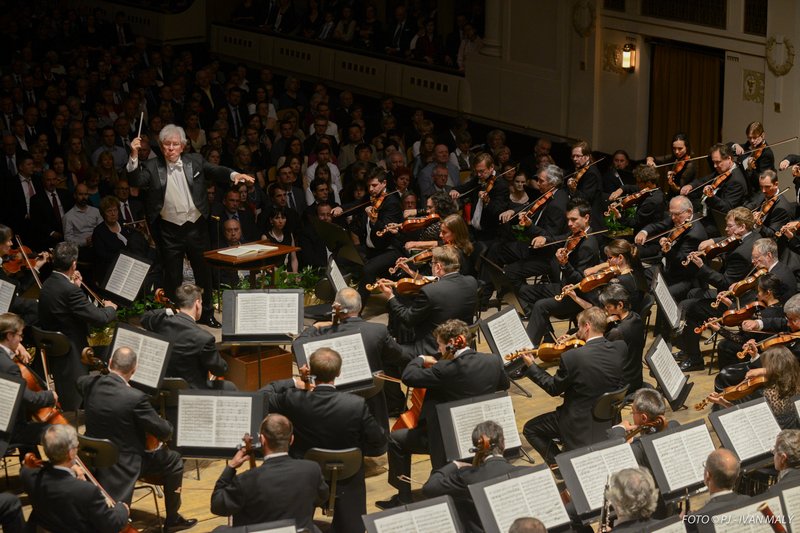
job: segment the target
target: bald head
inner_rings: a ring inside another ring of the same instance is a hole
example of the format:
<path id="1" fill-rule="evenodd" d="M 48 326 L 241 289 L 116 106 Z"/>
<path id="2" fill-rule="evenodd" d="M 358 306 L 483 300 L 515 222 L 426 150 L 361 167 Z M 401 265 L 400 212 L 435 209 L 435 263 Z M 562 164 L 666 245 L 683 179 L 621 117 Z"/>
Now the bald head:
<path id="1" fill-rule="evenodd" d="M 342 312 L 348 316 L 356 316 L 360 314 L 362 306 L 362 301 L 360 295 L 357 290 L 348 287 L 338 291 L 338 292 L 335 298 L 335 303 L 339 304 Z"/>
<path id="2" fill-rule="evenodd" d="M 719 448 L 710 453 L 706 461 L 704 480 L 711 493 L 717 492 L 723 490 L 733 490 L 738 478 L 740 469 L 740 464 L 738 459 L 734 453 L 727 449 Z"/>

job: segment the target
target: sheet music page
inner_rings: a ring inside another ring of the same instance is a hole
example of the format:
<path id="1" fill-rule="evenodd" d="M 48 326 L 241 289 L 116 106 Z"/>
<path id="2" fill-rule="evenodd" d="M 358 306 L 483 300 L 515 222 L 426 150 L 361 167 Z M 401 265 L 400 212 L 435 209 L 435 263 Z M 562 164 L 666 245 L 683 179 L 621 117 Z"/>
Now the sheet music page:
<path id="1" fill-rule="evenodd" d="M 748 419 L 751 425 L 758 430 L 754 433 L 760 443 L 763 451 L 770 451 L 774 446 L 777 435 L 781 430 L 774 416 L 767 403 L 764 402 L 747 409 L 748 413 Z"/>
<path id="2" fill-rule="evenodd" d="M 240 334 L 252 334 L 265 332 L 268 313 L 269 299 L 267 293 L 236 293 L 236 318 L 235 333 Z"/>
<path id="3" fill-rule="evenodd" d="M 347 283 L 342 274 L 335 260 L 332 260 L 330 266 L 330 277 L 329 281 L 337 294 L 341 290 L 348 287 Z"/>
<path id="4" fill-rule="evenodd" d="M 138 359 L 137 368 L 131 380 L 151 388 L 158 388 L 169 345 L 169 343 L 160 339 L 153 338 L 143 334 L 123 328 L 118 328 L 115 342 L 111 354 L 119 347 L 127 346 L 131 348 L 137 353 Z"/>
<path id="5" fill-rule="evenodd" d="M 527 498 L 520 497 L 523 493 L 520 480 L 524 478 L 512 478 L 484 487 L 484 492 L 487 498 L 490 509 L 498 529 L 503 532 L 507 531 L 513 521 L 520 517 L 529 516 L 539 516 L 534 515 Z"/>
<path id="6" fill-rule="evenodd" d="M 451 409 L 453 427 L 457 443 L 459 458 L 468 458 L 475 455 L 469 451 L 473 446 L 471 436 L 472 432 L 476 425 L 484 420 L 483 409 L 480 403 L 472 403 L 455 407 Z"/>
<path id="7" fill-rule="evenodd" d="M 416 529 L 421 533 L 425 532 L 448 533 L 458 533 L 455 527 L 448 505 L 445 503 L 438 504 L 411 511 L 410 514 Z"/>
<path id="8" fill-rule="evenodd" d="M 298 295 L 295 293 L 270 293 L 267 306 L 266 329 L 265 333 L 281 335 L 289 334 L 296 335 L 300 334 L 298 323 L 298 316 L 300 312 Z"/>
<path id="9" fill-rule="evenodd" d="M 322 347 L 328 347 L 336 351 L 341 355 L 342 361 L 341 373 L 334 383 L 337 387 L 355 382 L 372 380 L 372 371 L 370 367 L 363 341 L 363 336 L 359 333 L 334 338 L 324 338 L 303 344 L 303 350 L 307 361 L 313 352 Z"/>
<path id="10" fill-rule="evenodd" d="M 7 281 L 0 280 L 0 313 L 8 312 L 11 303 L 15 292 L 15 286 Z"/>
<path id="11" fill-rule="evenodd" d="M 672 355 L 670 348 L 662 338 L 651 356 L 651 360 L 658 374 L 662 379 L 666 395 L 670 401 L 675 400 L 680 393 L 683 385 L 685 376 L 681 371 L 679 366 Z"/>
<path id="12" fill-rule="evenodd" d="M 377 533 L 420 533 L 410 519 L 409 521 L 409 512 L 403 512 L 376 519 L 374 522 L 375 529 Z"/>
<path id="13" fill-rule="evenodd" d="M 484 420 L 492 420 L 501 426 L 504 432 L 506 449 L 522 446 L 517 427 L 516 422 L 512 399 L 508 396 L 480 403 L 483 407 L 483 412 Z M 471 429 L 470 431 L 470 440 L 471 438 Z"/>
<path id="14" fill-rule="evenodd" d="M 507 531 L 515 519 L 524 516 L 535 516 L 541 520 L 548 529 L 570 521 L 552 476 L 548 470 L 543 470 L 523 476 L 505 480 L 498 483 L 485 487 L 484 491 L 486 495 L 497 526 L 500 531 Z"/>
<path id="15" fill-rule="evenodd" d="M 745 505 L 734 511 L 713 516 L 714 530 L 721 533 L 772 533 L 772 528 L 767 522 L 765 518 L 757 509 L 763 502 L 748 505 Z M 779 497 L 776 496 L 765 501 L 773 512 L 778 517 L 783 514 Z"/>
<path id="16" fill-rule="evenodd" d="M 655 294 L 656 298 L 661 304 L 662 310 L 669 320 L 673 328 L 677 327 L 680 318 L 678 308 L 664 280 L 663 275 L 659 272 L 657 275 L 657 281 L 655 285 Z"/>
<path id="17" fill-rule="evenodd" d="M 762 402 L 753 406 L 741 409 L 731 409 L 730 413 L 723 414 L 719 418 L 733 446 L 735 452 L 742 461 L 767 452 L 774 446 L 775 438 L 780 430 L 766 402 Z"/>
<path id="18" fill-rule="evenodd" d="M 715 449 L 705 426 L 699 426 L 688 430 L 681 431 L 662 437 L 654 439 L 652 442 L 666 479 L 669 492 L 703 481 L 703 464 L 709 454 Z"/>
<path id="19" fill-rule="evenodd" d="M 176 445 L 180 447 L 206 447 L 213 444 L 209 442 L 215 434 L 215 397 L 209 396 L 178 395 L 178 417 Z"/>
<path id="20" fill-rule="evenodd" d="M 795 517 L 800 516 L 800 485 L 782 490 L 782 494 L 784 509 L 786 516 Z"/>
<path id="21" fill-rule="evenodd" d="M 523 349 L 530 349 L 533 345 L 517 313 L 512 311 L 493 318 L 487 321 L 487 325 L 497 347 L 500 356 L 504 356 Z"/>
<path id="22" fill-rule="evenodd" d="M 251 397 L 233 396 L 215 396 L 216 404 L 214 440 L 213 446 L 221 448 L 234 448 L 240 444 L 245 433 L 252 433 L 251 423 L 252 407 L 252 401 Z"/>
<path id="23" fill-rule="evenodd" d="M 625 443 L 591 453 L 574 458 L 571 461 L 582 490 L 591 510 L 599 509 L 602 505 L 605 486 L 610 475 L 625 468 L 634 468 L 638 467 L 635 457 L 629 444 Z"/>
<path id="24" fill-rule="evenodd" d="M 0 432 L 10 433 L 15 421 L 11 417 L 15 401 L 21 385 L 18 383 L 0 377 Z"/>
<path id="25" fill-rule="evenodd" d="M 106 285 L 107 290 L 124 298 L 131 301 L 135 300 L 143 282 L 150 268 L 148 264 L 125 254 L 120 254 L 116 262 L 108 281 Z"/>

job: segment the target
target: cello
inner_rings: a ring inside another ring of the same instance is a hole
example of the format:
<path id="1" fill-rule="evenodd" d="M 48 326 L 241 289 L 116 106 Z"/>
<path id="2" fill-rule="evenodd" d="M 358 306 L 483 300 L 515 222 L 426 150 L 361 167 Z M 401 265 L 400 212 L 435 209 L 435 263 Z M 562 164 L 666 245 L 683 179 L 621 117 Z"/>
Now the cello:
<path id="1" fill-rule="evenodd" d="M 26 388 L 33 392 L 41 392 L 45 390 L 52 390 L 50 386 L 50 382 L 43 380 L 26 365 L 15 355 L 14 360 L 26 384 Z M 57 403 L 54 407 L 44 407 L 40 408 L 30 415 L 32 420 L 39 423 L 58 424 L 70 424 L 63 415 L 60 407 Z M 43 364 L 45 373 L 47 373 L 47 366 L 43 353 Z M 42 387 L 41 383 L 45 383 L 45 388 Z"/>

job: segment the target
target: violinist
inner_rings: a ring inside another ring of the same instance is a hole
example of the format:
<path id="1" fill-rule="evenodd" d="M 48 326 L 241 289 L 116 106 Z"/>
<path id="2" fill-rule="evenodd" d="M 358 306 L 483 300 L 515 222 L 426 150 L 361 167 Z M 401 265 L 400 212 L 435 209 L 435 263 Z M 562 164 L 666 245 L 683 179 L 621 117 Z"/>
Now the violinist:
<path id="1" fill-rule="evenodd" d="M 694 212 L 691 201 L 686 196 L 676 196 L 669 201 L 669 212 L 670 220 L 649 224 L 637 233 L 634 240 L 637 245 L 642 246 L 646 244 L 648 240 L 656 240 L 661 246 L 665 261 L 662 270 L 663 276 L 671 294 L 678 301 L 684 298 L 694 285 L 693 277 L 698 269 L 693 263 L 685 267 L 681 264 L 691 252 L 697 250 L 699 244 L 708 237 L 701 223 L 696 222 L 688 225 L 693 220 Z M 664 235 L 658 238 L 660 234 Z"/>
<path id="2" fill-rule="evenodd" d="M 381 170 L 376 170 L 368 178 L 367 184 L 372 205 L 366 207 L 362 216 L 358 217 L 360 226 L 358 235 L 361 245 L 359 250 L 365 261 L 359 285 L 359 292 L 364 302 L 368 300 L 370 293 L 366 288 L 366 284 L 372 284 L 380 277 L 388 274 L 388 269 L 394 265 L 397 259 L 401 256 L 399 239 L 389 232 L 381 237 L 377 236 L 377 231 L 384 229 L 389 223 L 402 223 L 403 213 L 399 194 L 390 194 L 387 190 L 388 183 L 386 173 Z"/>
<path id="3" fill-rule="evenodd" d="M 780 230 L 792 217 L 793 210 L 787 199 L 781 195 L 777 175 L 774 170 L 766 170 L 757 178 L 760 191 L 755 193 L 746 207 L 754 212 L 756 219 L 756 225 L 761 236 L 768 238 L 774 238 L 776 232 Z"/>
<path id="4" fill-rule="evenodd" d="M 783 429 L 796 428 L 800 427 L 796 409 L 794 405 L 794 398 L 800 391 L 800 363 L 790 349 L 785 346 L 772 346 L 760 355 L 761 367 L 749 369 L 743 379 L 751 379 L 766 376 L 766 384 L 750 395 L 739 399 L 735 403 L 741 403 L 763 395 L 779 426 Z M 734 403 L 726 399 L 721 392 L 715 391 L 709 395 L 708 400 L 712 403 L 716 404 L 723 408 L 729 407 Z"/>
<path id="5" fill-rule="evenodd" d="M 53 425 L 46 430 L 41 441 L 49 461 L 39 468 L 22 467 L 21 478 L 26 491 L 30 497 L 33 509 L 28 524 L 30 530 L 67 531 L 78 533 L 117 533 L 123 530 L 128 522 L 129 512 L 129 505 L 119 500 L 111 507 L 100 488 L 86 480 L 83 470 L 75 464 L 79 446 L 76 429 L 69 425 Z"/>
<path id="6" fill-rule="evenodd" d="M 632 423 L 624 419 L 618 424 L 613 426 L 607 432 L 607 439 L 624 438 L 629 441 L 638 464 L 650 468 L 640 437 L 662 431 L 670 427 L 675 427 L 680 424 L 676 421 L 667 421 L 665 416 L 666 410 L 666 403 L 664 397 L 658 390 L 650 388 L 643 388 L 636 391 L 633 397 L 631 405 L 632 415 Z"/>
<path id="7" fill-rule="evenodd" d="M 138 359 L 136 352 L 129 348 L 123 347 L 114 351 L 109 362 L 107 375 L 97 374 L 80 378 L 77 384 L 83 395 L 86 418 L 86 435 L 95 438 L 105 438 L 111 440 L 119 450 L 119 459 L 115 465 L 97 470 L 96 477 L 105 489 L 116 501 L 130 504 L 135 484 L 142 477 L 158 477 L 163 484 L 166 510 L 165 528 L 168 532 L 191 528 L 198 520 L 184 518 L 178 512 L 181 505 L 181 491 L 184 467 L 181 455 L 175 451 L 163 446 L 152 452 L 145 452 L 145 433 L 149 433 L 161 441 L 168 440 L 172 434 L 173 428 L 171 423 L 159 417 L 145 393 L 129 385 L 129 381 L 136 371 Z"/>
<path id="8" fill-rule="evenodd" d="M 642 371 L 642 358 L 646 335 L 644 324 L 639 314 L 631 309 L 631 298 L 628 291 L 622 283 L 610 283 L 601 290 L 599 300 L 608 317 L 608 327 L 604 335 L 610 341 L 623 340 L 628 347 L 628 353 L 623 365 L 623 373 L 624 381 L 629 385 L 628 392 L 638 391 L 643 386 Z"/>
<path id="9" fill-rule="evenodd" d="M 785 170 L 791 167 L 791 173 L 795 189 L 795 199 L 797 204 L 793 218 L 800 217 L 800 155 L 794 154 L 788 154 L 779 164 L 779 170 Z"/>
<path id="10" fill-rule="evenodd" d="M 573 318 L 582 310 L 599 304 L 600 287 L 613 281 L 621 283 L 636 300 L 640 300 L 634 267 L 640 268 L 638 261 L 634 256 L 635 248 L 625 240 L 616 239 L 603 248 L 607 261 L 584 269 L 582 273 L 577 269 L 568 276 L 564 276 L 561 284 L 552 284 L 552 294 L 546 297 L 544 290 L 551 290 L 544 286 L 529 285 L 520 289 L 520 301 L 531 308 L 527 330 L 528 335 L 535 347 L 542 342 L 552 342 L 552 330 L 549 318 L 554 317 L 562 319 Z M 607 272 L 611 274 L 600 280 L 600 284 L 588 291 L 570 289 L 559 301 L 554 297 L 562 293 L 565 286 L 578 283 L 593 276 L 599 278 Z M 616 269 L 612 273 L 609 269 Z"/>
<path id="11" fill-rule="evenodd" d="M 621 149 L 615 151 L 612 155 L 612 165 L 603 175 L 602 187 L 604 193 L 609 195 L 626 187 L 635 187 L 634 177 L 631 168 L 631 164 L 630 157 L 626 151 Z"/>
<path id="12" fill-rule="evenodd" d="M 522 285 L 529 276 L 543 274 L 548 269 L 550 260 L 555 252 L 555 247 L 532 251 L 530 246 L 539 247 L 546 242 L 553 242 L 568 232 L 566 215 L 569 195 L 563 185 L 563 172 L 557 165 L 548 165 L 538 169 L 536 176 L 536 182 L 539 197 L 528 203 L 529 207 L 521 212 L 516 219 L 513 214 L 504 225 L 517 226 L 524 231 L 529 240 L 522 241 L 515 239 L 505 242 L 492 243 L 488 252 L 488 257 L 497 264 L 505 267 L 506 275 L 516 287 Z M 508 236 L 504 231 L 502 235 Z"/>
<path id="13" fill-rule="evenodd" d="M 41 441 L 41 435 L 47 424 L 29 421 L 29 416 L 27 411 L 45 407 L 55 406 L 58 400 L 57 392 L 45 390 L 35 391 L 26 387 L 23 392 L 23 408 L 19 410 L 11 434 L 0 433 L 0 449 L 5 453 L 7 445 L 11 442 L 26 444 L 34 448 Z M 31 356 L 21 343 L 23 331 L 25 324 L 20 317 L 12 313 L 2 313 L 0 317 L 0 364 L 0 375 L 7 376 L 18 379 L 22 379 L 21 372 L 16 361 L 23 365 L 31 362 Z"/>
<path id="14" fill-rule="evenodd" d="M 591 207 L 591 225 L 596 229 L 601 229 L 605 227 L 603 214 L 605 209 L 602 192 L 602 176 L 597 166 L 593 164 L 591 146 L 585 141 L 580 141 L 572 145 L 571 157 L 575 170 L 572 176 L 567 178 L 566 185 L 572 199 L 584 199 Z"/>
<path id="15" fill-rule="evenodd" d="M 751 260 L 754 243 L 759 238 L 758 234 L 752 231 L 754 223 L 753 214 L 748 208 L 738 207 L 728 212 L 726 217 L 728 238 L 738 239 L 739 244 L 725 255 L 723 264 L 719 271 L 715 271 L 705 264 L 700 254 L 692 252 L 687 257 L 698 268 L 696 278 L 720 291 L 724 291 L 732 285 L 752 273 Z M 717 293 L 704 288 L 695 288 L 690 290 L 679 306 L 683 311 L 686 322 L 681 334 L 676 340 L 676 345 L 680 347 L 687 359 L 681 365 L 682 371 L 703 370 L 703 360 L 700 351 L 700 335 L 693 330 L 710 317 L 719 316 L 723 309 L 711 307 Z M 699 251 L 708 250 L 717 243 L 713 240 L 707 240 L 700 243 Z"/>
<path id="16" fill-rule="evenodd" d="M 526 422 L 523 431 L 524 436 L 544 460 L 547 465 L 555 464 L 555 456 L 561 451 L 568 451 L 605 440 L 605 433 L 611 426 L 611 422 L 599 422 L 591 414 L 594 403 L 604 393 L 619 389 L 622 385 L 622 367 L 628 350 L 623 341 L 609 341 L 602 336 L 608 324 L 604 310 L 594 307 L 577 314 L 578 330 L 576 334 L 578 339 L 585 341 L 585 345 L 563 352 L 556 375 L 551 375 L 537 365 L 532 355 L 523 354 L 524 362 L 528 365 L 527 376 L 552 397 L 563 395 L 563 403 L 554 411 L 540 415 Z M 554 440 L 559 438 L 561 447 Z"/>
<path id="17" fill-rule="evenodd" d="M 620 224 L 633 228 L 635 234 L 647 225 L 659 222 L 664 219 L 664 195 L 658 186 L 659 175 L 653 167 L 640 165 L 632 172 L 637 185 L 626 185 L 612 193 L 608 200 L 612 201 L 617 200 L 621 201 L 627 197 L 634 197 L 638 194 L 645 194 L 642 198 L 635 203 L 635 213 L 629 217 L 626 212 L 620 209 L 612 210 L 610 205 L 609 210 Z M 642 250 L 642 257 L 652 257 L 658 254 L 658 245 L 654 242 L 649 245 L 646 250 Z M 652 192 L 642 193 L 649 190 Z"/>
<path id="18" fill-rule="evenodd" d="M 333 450 L 349 448 L 359 448 L 365 457 L 378 457 L 386 452 L 386 435 L 367 409 L 364 399 L 356 395 L 338 391 L 334 382 L 341 372 L 342 361 L 339 352 L 325 347 L 316 349 L 309 357 L 309 372 L 316 378 L 314 387 L 299 378 L 275 381 L 263 388 L 266 393 L 265 407 L 267 412 L 281 414 L 290 420 L 294 427 L 294 437 L 289 448 L 289 455 L 296 459 L 302 459 L 308 450 L 315 447 Z M 330 531 L 334 533 L 347 533 L 360 530 L 363 526 L 361 516 L 366 513 L 366 487 L 363 467 L 352 477 L 338 482 L 333 522 Z"/>
<path id="19" fill-rule="evenodd" d="M 433 470 L 443 467 L 447 462 L 436 407 L 440 404 L 492 393 L 508 389 L 510 384 L 499 355 L 480 353 L 469 347 L 470 335 L 466 322 L 459 320 L 448 320 L 437 327 L 432 334 L 437 346 L 436 351 L 442 356 L 421 355 L 414 357 L 405 368 L 402 379 L 407 386 L 427 389 L 416 428 L 393 431 L 389 437 L 389 484 L 398 489 L 398 493 L 388 500 L 375 502 L 377 507 L 385 509 L 411 503 L 411 488 L 409 483 L 397 478 L 402 475 L 411 476 L 411 454 L 429 453 Z"/>
<path id="20" fill-rule="evenodd" d="M 495 162 L 491 154 L 485 152 L 476 155 L 473 165 L 473 175 L 469 180 L 454 187 L 450 193 L 451 197 L 458 199 L 460 195 L 464 204 L 470 204 L 469 224 L 473 229 L 476 240 L 492 240 L 498 223 L 496 214 L 493 219 L 486 211 L 486 207 L 493 202 L 500 201 L 508 195 L 508 182 L 502 179 L 496 179 Z M 492 187 L 488 191 L 490 183 Z"/>
<path id="21" fill-rule="evenodd" d="M 507 209 L 498 215 L 500 223 L 504 224 L 525 207 L 529 204 L 531 199 L 528 194 L 527 189 L 527 177 L 522 173 L 516 173 L 512 182 L 506 204 Z"/>
<path id="22" fill-rule="evenodd" d="M 580 282 L 586 269 L 599 263 L 599 254 L 598 243 L 594 236 L 585 236 L 589 231 L 589 222 L 592 208 L 584 200 L 572 200 L 568 206 L 566 216 L 569 232 L 561 246 L 557 245 L 549 246 L 557 249 L 554 256 L 549 256 L 541 262 L 546 266 L 537 273 L 548 273 L 551 282 L 542 282 L 530 285 L 524 283 L 527 276 L 522 278 L 518 296 L 522 304 L 533 318 L 534 314 L 533 309 L 537 302 L 554 297 L 560 293 L 564 285 Z M 529 326 L 529 333 L 544 335 L 546 320 L 545 314 L 545 322 L 538 323 L 535 327 Z M 544 244 L 544 237 L 537 237 L 533 248 L 537 248 Z M 568 312 L 579 311 L 573 306 L 569 306 Z M 541 339 L 532 337 L 531 341 L 538 344 Z M 572 247 L 570 252 L 567 245 Z"/>
<path id="23" fill-rule="evenodd" d="M 745 176 L 733 159 L 734 154 L 731 148 L 724 144 L 719 143 L 710 147 L 709 154 L 716 173 L 697 179 L 691 184 L 681 188 L 681 195 L 702 195 L 704 201 L 707 208 L 726 213 L 735 207 L 744 205 L 748 195 L 748 188 Z M 716 225 L 711 211 L 703 219 L 703 224 L 709 236 L 718 236 L 719 232 Z"/>
<path id="24" fill-rule="evenodd" d="M 458 319 L 468 323 L 472 322 L 477 300 L 478 281 L 471 276 L 464 276 L 459 272 L 460 262 L 458 250 L 452 244 L 440 247 L 434 248 L 431 263 L 433 276 L 438 277 L 438 281 L 426 284 L 410 302 L 404 302 L 395 295 L 390 285 L 378 282 L 379 288 L 388 299 L 388 310 L 390 319 L 413 329 L 413 335 L 409 343 L 402 346 L 409 359 L 423 353 L 434 353 L 436 349 L 435 339 L 430 334 L 439 325 L 451 319 Z"/>
<path id="25" fill-rule="evenodd" d="M 732 145 L 733 150 L 740 159 L 740 163 L 746 177 L 748 186 L 751 191 L 756 191 L 759 186 L 759 178 L 766 170 L 775 171 L 775 160 L 773 151 L 771 147 L 767 146 L 766 140 L 766 136 L 763 125 L 759 121 L 754 121 L 747 125 L 746 131 L 747 141 L 741 145 L 737 143 Z"/>
<path id="26" fill-rule="evenodd" d="M 426 210 L 408 210 L 404 211 L 404 217 L 422 217 L 432 215 L 439 215 L 439 220 L 435 221 L 422 230 L 411 234 L 411 238 L 405 242 L 403 246 L 406 251 L 430 249 L 441 244 L 439 238 L 442 221 L 448 216 L 458 212 L 458 207 L 456 202 L 448 195 L 444 193 L 435 193 L 427 198 L 425 202 Z"/>
<path id="27" fill-rule="evenodd" d="M 0 279 L 15 286 L 15 297 L 12 301 L 9 311 L 19 315 L 25 320 L 26 324 L 33 325 L 38 325 L 38 304 L 36 300 L 22 295 L 33 285 L 35 278 L 26 270 L 19 270 L 25 275 L 8 276 L 3 268 L 0 272 Z M 24 258 L 19 257 L 22 251 L 17 250 L 17 256 L 9 257 L 13 244 L 13 231 L 7 226 L 0 224 L 0 265 L 8 258 L 16 261 L 19 266 L 26 265 Z M 43 267 L 46 261 L 46 256 L 39 256 L 30 259 L 33 267 L 38 272 Z"/>
<path id="28" fill-rule="evenodd" d="M 672 140 L 672 152 L 669 156 L 657 157 L 648 156 L 645 163 L 649 166 L 663 165 L 673 163 L 668 169 L 667 174 L 668 194 L 671 196 L 678 194 L 682 187 L 693 182 L 697 173 L 697 168 L 694 161 L 688 161 L 692 156 L 692 150 L 687 135 L 683 133 L 676 133 Z"/>

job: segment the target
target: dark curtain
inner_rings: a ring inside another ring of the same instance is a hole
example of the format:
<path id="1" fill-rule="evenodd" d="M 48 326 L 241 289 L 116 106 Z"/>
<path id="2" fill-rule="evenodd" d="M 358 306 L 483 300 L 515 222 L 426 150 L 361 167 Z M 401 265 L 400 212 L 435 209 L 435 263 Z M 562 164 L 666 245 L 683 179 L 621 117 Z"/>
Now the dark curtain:
<path id="1" fill-rule="evenodd" d="M 679 132 L 687 133 L 694 156 L 706 154 L 709 148 L 721 139 L 721 111 L 723 103 L 722 85 L 724 60 L 722 51 L 689 48 L 673 43 L 653 42 L 650 99 L 650 124 L 648 154 L 665 155 L 670 154 L 672 137 Z M 698 169 L 700 176 L 711 171 L 702 159 Z"/>

